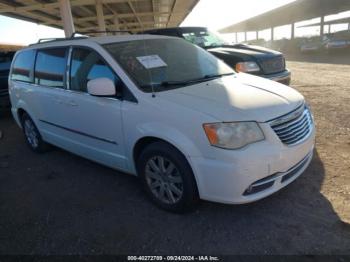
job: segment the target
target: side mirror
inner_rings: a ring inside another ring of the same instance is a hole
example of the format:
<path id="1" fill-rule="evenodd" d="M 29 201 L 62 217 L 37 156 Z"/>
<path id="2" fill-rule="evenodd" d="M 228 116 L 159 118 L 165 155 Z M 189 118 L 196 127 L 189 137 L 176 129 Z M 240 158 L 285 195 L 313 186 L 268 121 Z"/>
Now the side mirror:
<path id="1" fill-rule="evenodd" d="M 107 96 L 115 96 L 116 94 L 116 88 L 114 82 L 108 78 L 98 78 L 88 81 L 87 86 L 87 90 L 90 95 L 95 96 L 99 96 L 103 97 Z"/>

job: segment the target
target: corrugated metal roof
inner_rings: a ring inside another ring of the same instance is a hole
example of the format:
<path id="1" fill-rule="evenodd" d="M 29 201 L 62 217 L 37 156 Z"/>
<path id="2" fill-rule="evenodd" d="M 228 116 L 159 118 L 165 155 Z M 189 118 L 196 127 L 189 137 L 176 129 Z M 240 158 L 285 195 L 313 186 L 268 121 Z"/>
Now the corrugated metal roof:
<path id="1" fill-rule="evenodd" d="M 192 10 L 199 0 L 102 0 L 104 17 L 107 29 L 115 29 L 114 19 L 117 17 L 120 30 L 138 31 L 147 29 L 178 26 Z M 61 15 L 60 16 L 59 4 L 57 0 L 0 0 L 0 14 L 28 21 L 55 27 L 62 28 Z M 76 31 L 80 31 L 97 30 L 98 26 L 96 11 L 96 0 L 70 0 Z"/>
<path id="2" fill-rule="evenodd" d="M 350 17 L 346 18 L 342 18 L 329 21 L 324 22 L 324 25 L 342 24 L 350 23 Z M 314 23 L 306 25 L 300 26 L 298 26 L 298 28 L 302 28 L 315 26 L 319 26 L 322 24 L 318 22 L 319 23 Z"/>
<path id="3" fill-rule="evenodd" d="M 288 4 L 265 13 L 233 25 L 227 27 L 220 30 L 221 33 L 228 33 L 250 31 L 255 31 L 290 24 L 297 22 L 328 15 L 350 10 L 350 0 L 298 0 Z"/>

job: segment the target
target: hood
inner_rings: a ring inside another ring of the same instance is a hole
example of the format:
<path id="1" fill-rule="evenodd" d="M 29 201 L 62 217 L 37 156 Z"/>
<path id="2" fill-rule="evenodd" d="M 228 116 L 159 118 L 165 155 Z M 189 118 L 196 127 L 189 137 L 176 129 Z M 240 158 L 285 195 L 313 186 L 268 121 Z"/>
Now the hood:
<path id="1" fill-rule="evenodd" d="M 295 90 L 287 86 L 262 78 L 246 74 L 240 73 L 232 76 L 229 76 L 214 80 L 168 91 L 159 93 L 159 98 L 205 113 L 215 118 L 219 121 L 250 121 L 265 122 L 290 112 L 299 106 L 304 102 L 303 96 Z"/>
<path id="2" fill-rule="evenodd" d="M 218 55 L 239 55 L 243 57 L 245 56 L 250 57 L 248 56 L 253 56 L 257 58 L 272 57 L 278 55 L 282 55 L 281 53 L 264 47 L 251 45 L 237 44 L 238 45 L 226 46 L 206 49 L 213 54 Z"/>

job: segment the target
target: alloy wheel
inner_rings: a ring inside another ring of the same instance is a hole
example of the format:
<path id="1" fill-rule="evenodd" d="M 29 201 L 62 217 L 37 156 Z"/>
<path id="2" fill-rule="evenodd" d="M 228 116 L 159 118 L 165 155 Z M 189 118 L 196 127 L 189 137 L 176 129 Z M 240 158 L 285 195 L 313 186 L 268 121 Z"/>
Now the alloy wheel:
<path id="1" fill-rule="evenodd" d="M 181 198 L 183 194 L 184 190 L 183 180 L 179 171 L 173 162 L 166 158 L 161 156 L 155 156 L 148 160 L 145 167 L 145 175 L 148 186 L 154 196 L 159 200 L 164 203 L 169 204 L 174 204 L 178 202 Z"/>
<path id="2" fill-rule="evenodd" d="M 24 122 L 24 130 L 26 138 L 31 147 L 35 149 L 36 148 L 39 146 L 39 136 L 34 125 L 32 121 L 28 119 L 27 118 Z"/>

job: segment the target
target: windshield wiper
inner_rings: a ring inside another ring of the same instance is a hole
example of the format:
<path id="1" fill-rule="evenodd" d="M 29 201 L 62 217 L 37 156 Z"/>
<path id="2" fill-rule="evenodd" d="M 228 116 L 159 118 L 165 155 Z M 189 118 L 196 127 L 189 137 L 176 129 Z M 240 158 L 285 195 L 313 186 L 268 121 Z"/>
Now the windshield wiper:
<path id="1" fill-rule="evenodd" d="M 186 84 L 186 82 L 180 81 L 166 81 L 159 83 L 155 83 L 151 84 L 141 85 L 140 88 L 145 89 L 157 89 L 161 88 L 165 89 L 169 88 L 173 86 L 182 86 Z"/>
<path id="2" fill-rule="evenodd" d="M 184 86 L 192 84 L 197 83 L 208 81 L 226 76 L 232 75 L 234 74 L 232 71 L 231 73 L 219 74 L 206 75 L 200 78 L 183 81 L 166 81 L 159 83 L 143 85 L 142 84 L 141 88 L 153 88 L 151 87 L 157 88 L 161 87 L 165 88 L 175 86 Z"/>
<path id="3" fill-rule="evenodd" d="M 183 81 L 166 81 L 159 84 L 162 86 L 170 86 L 185 85 L 202 82 L 209 81 L 216 78 L 219 78 L 230 75 L 231 75 L 235 74 L 232 72 L 233 73 L 217 74 L 206 75 L 200 78 Z"/>
<path id="4" fill-rule="evenodd" d="M 232 75 L 234 74 L 232 71 L 231 73 L 219 74 L 206 75 L 205 74 L 204 79 L 209 80 L 217 78 L 220 78 L 226 76 Z"/>

